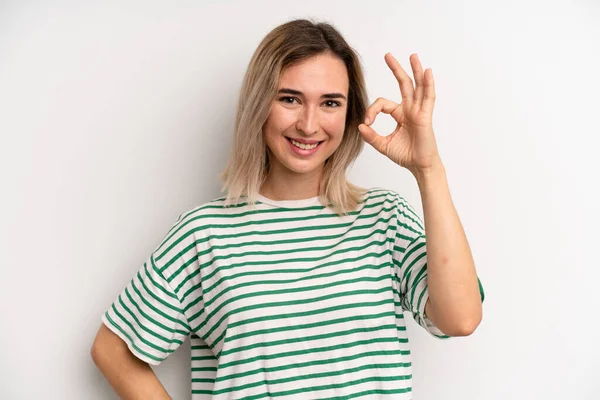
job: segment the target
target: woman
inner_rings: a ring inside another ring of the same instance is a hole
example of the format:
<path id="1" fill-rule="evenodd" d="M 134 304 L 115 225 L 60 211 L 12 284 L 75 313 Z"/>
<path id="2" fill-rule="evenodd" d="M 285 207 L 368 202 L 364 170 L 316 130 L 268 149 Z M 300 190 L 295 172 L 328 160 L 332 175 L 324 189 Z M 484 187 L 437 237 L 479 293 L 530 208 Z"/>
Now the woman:
<path id="1" fill-rule="evenodd" d="M 410 59 L 417 87 L 390 53 L 384 58 L 400 85 L 402 104 L 380 98 L 368 107 L 362 69 L 355 52 L 331 25 L 296 19 L 274 29 L 263 39 L 250 61 L 239 99 L 232 159 L 222 177 L 227 195 L 182 214 L 144 265 L 105 314 L 92 351 L 93 359 L 121 398 L 169 398 L 148 364 L 159 365 L 190 335 L 192 347 L 192 399 L 209 398 L 411 398 L 411 363 L 403 311 L 409 311 L 418 323 L 436 338 L 470 335 L 480 323 L 483 295 L 466 238 L 450 196 L 443 166 L 437 150 L 432 127 L 432 114 L 435 96 L 432 71 L 423 69 L 415 54 Z M 423 202 L 425 225 L 405 199 L 393 191 L 379 188 L 363 189 L 346 181 L 346 168 L 358 157 L 365 141 L 399 166 L 407 168 L 417 179 Z M 379 112 L 390 114 L 399 124 L 390 136 L 380 136 L 370 127 Z"/>

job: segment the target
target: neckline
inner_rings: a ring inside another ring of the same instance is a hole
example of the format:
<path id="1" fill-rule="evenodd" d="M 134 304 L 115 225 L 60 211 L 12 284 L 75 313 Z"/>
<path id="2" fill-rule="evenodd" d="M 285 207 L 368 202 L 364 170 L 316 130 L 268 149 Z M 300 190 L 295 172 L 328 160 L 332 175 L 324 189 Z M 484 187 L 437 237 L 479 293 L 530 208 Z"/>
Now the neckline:
<path id="1" fill-rule="evenodd" d="M 277 207 L 288 208 L 297 208 L 310 206 L 317 205 L 321 205 L 319 200 L 319 196 L 304 199 L 288 200 L 276 200 L 268 198 L 264 196 L 257 192 L 257 200 L 263 203 L 269 204 Z"/>

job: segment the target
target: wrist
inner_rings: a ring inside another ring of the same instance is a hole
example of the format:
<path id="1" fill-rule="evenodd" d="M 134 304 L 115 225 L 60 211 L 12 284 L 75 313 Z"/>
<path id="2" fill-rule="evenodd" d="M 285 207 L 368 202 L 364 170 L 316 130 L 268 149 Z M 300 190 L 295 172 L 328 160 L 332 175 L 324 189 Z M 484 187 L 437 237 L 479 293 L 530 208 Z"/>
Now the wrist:
<path id="1" fill-rule="evenodd" d="M 446 171 L 445 173 L 445 168 L 440 158 L 431 164 L 431 166 L 423 168 L 413 168 L 409 169 L 417 181 L 420 187 L 432 181 L 438 181 L 441 179 L 445 179 Z"/>

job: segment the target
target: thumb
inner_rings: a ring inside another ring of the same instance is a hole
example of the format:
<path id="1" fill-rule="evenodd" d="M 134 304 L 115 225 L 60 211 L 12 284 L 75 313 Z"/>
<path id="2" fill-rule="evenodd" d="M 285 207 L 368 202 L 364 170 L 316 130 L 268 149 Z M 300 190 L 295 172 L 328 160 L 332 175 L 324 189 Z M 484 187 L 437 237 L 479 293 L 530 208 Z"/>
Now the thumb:
<path id="1" fill-rule="evenodd" d="M 365 124 L 359 124 L 358 128 L 364 140 L 372 146 L 381 153 L 383 153 L 383 149 L 382 136 L 378 135 L 376 131 L 369 126 Z"/>

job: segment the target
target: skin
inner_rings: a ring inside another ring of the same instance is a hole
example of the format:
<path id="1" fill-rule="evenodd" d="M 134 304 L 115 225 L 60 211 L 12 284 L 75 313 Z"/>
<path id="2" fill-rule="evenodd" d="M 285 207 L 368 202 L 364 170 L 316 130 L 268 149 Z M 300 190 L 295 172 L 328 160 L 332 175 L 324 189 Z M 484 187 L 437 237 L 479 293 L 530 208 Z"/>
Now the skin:
<path id="1" fill-rule="evenodd" d="M 137 358 L 129 349 L 123 340 L 104 325 L 101 324 L 90 352 L 92 359 L 120 399 L 127 400 L 170 400 L 171 398 L 157 377 L 150 365 Z"/>
<path id="2" fill-rule="evenodd" d="M 399 166 L 407 169 L 415 176 L 421 194 L 427 238 L 428 278 L 429 298 L 426 304 L 426 314 L 437 327 L 449 336 L 469 336 L 481 322 L 482 310 L 476 272 L 468 241 L 451 198 L 444 167 L 438 152 L 432 125 L 432 116 L 435 98 L 433 74 L 430 68 L 424 72 L 416 54 L 411 55 L 410 60 L 416 85 L 392 55 L 387 53 L 385 60 L 399 84 L 402 100 L 400 104 L 380 97 L 367 109 L 365 123 L 358 126 L 364 140 Z M 283 94 L 275 99 L 263 132 L 271 157 L 272 171 L 259 193 L 273 199 L 301 199 L 317 196 L 319 183 L 325 160 L 337 149 L 343 136 L 347 102 L 343 99 L 334 99 L 340 106 L 320 96 L 329 93 L 340 93 L 347 97 L 349 85 L 347 71 L 341 61 L 329 55 L 322 55 L 288 68 L 282 75 L 279 88 L 291 88 L 303 93 L 295 95 Z M 91 349 L 91 357 L 121 399 L 171 399 L 150 366 L 135 357 L 120 338 L 102 324 Z M 301 157 L 290 150 L 284 136 L 325 141 L 320 150 L 311 157 Z M 379 113 L 391 114 L 398 126 L 390 135 L 381 136 L 370 127 Z"/>
<path id="3" fill-rule="evenodd" d="M 432 124 L 432 117 L 436 95 L 432 70 L 428 69 L 424 71 L 416 53 L 409 57 L 416 85 L 392 55 L 387 52 L 385 61 L 399 84 L 401 104 L 381 97 L 367 108 L 365 123 L 357 126 L 364 140 L 399 166 L 408 169 L 416 179 L 421 195 L 427 239 L 429 298 L 426 303 L 425 314 L 444 333 L 451 336 L 466 336 L 474 332 L 482 317 L 482 307 L 474 262 L 465 233 L 451 198 L 444 166 L 438 151 Z M 347 97 L 349 85 L 347 71 L 342 61 L 329 54 L 324 54 L 287 68 L 282 74 L 278 89 L 292 89 L 303 93 L 295 96 L 281 95 L 274 101 L 263 131 L 272 165 L 270 174 L 259 192 L 266 197 L 278 200 L 294 200 L 317 196 L 325 160 L 334 152 L 341 142 L 348 101 L 339 98 L 341 107 L 331 108 L 332 103 L 321 96 L 327 93 L 338 92 Z M 323 140 L 322 148 L 310 157 L 299 156 L 291 150 L 285 136 L 306 139 Z M 387 136 L 380 135 L 370 127 L 379 113 L 389 114 L 397 123 L 396 129 Z"/>
<path id="4" fill-rule="evenodd" d="M 329 54 L 324 54 L 303 61 L 286 68 L 280 77 L 279 90 L 292 89 L 302 94 L 279 93 L 272 104 L 269 116 L 263 128 L 263 136 L 267 145 L 271 164 L 271 171 L 259 193 L 269 198 L 277 200 L 285 199 L 290 200 L 310 198 L 319 195 L 319 184 L 325 161 L 340 145 L 345 128 L 349 80 L 345 64 L 338 58 Z M 286 136 L 290 138 L 323 141 L 318 151 L 310 156 L 300 156 L 292 150 Z M 325 98 L 321 96 L 338 93 L 343 97 Z"/>
<path id="5" fill-rule="evenodd" d="M 273 199 L 300 199 L 318 196 L 318 186 L 325 160 L 335 151 L 341 142 L 345 126 L 345 120 L 349 83 L 345 65 L 338 59 L 328 55 L 322 55 L 290 67 L 281 75 L 280 88 L 293 88 L 303 94 L 293 94 L 285 93 L 278 96 L 272 106 L 269 118 L 264 127 L 264 137 L 271 153 L 272 173 L 259 193 Z M 125 343 L 107 327 L 101 324 L 91 350 L 92 359 L 121 399 L 171 399 L 150 366 L 131 353 Z M 303 158 L 289 149 L 286 135 L 295 138 L 315 140 L 323 140 L 322 148 L 313 157 Z M 321 98 L 322 94 L 339 93 L 346 98 Z"/>
<path id="6" fill-rule="evenodd" d="M 438 328 L 449 336 L 466 336 L 474 332 L 482 317 L 482 306 L 475 267 L 469 244 L 451 197 L 444 166 L 438 151 L 432 124 L 432 117 L 436 95 L 432 69 L 424 71 L 416 53 L 409 57 L 416 85 L 393 56 L 388 52 L 384 59 L 398 82 L 402 100 L 400 104 L 384 98 L 379 98 L 367 109 L 365 122 L 358 127 L 365 141 L 396 164 L 409 170 L 416 178 L 422 201 L 426 234 L 429 299 L 426 304 L 425 313 Z M 396 129 L 387 136 L 380 135 L 370 127 L 379 113 L 389 114 L 397 123 Z"/>

